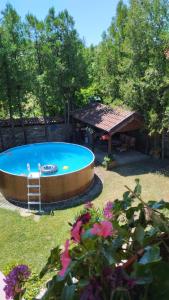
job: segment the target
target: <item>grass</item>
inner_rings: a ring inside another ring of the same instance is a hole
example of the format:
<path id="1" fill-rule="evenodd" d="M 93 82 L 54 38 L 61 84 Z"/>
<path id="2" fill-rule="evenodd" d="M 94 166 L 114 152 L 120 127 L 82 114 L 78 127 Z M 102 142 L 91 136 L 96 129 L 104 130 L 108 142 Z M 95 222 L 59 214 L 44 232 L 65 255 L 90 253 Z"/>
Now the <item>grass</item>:
<path id="1" fill-rule="evenodd" d="M 0 209 L 0 270 L 4 270 L 8 264 L 25 263 L 29 265 L 35 272 L 39 272 L 42 267 L 45 263 L 50 251 L 50 249 L 58 244 L 63 244 L 68 235 L 69 228 L 68 221 L 71 222 L 83 207 L 81 206 L 64 210 L 55 211 L 54 216 L 49 215 L 45 215 L 39 218 L 33 216 L 29 217 L 20 216 L 19 213 L 3 209 Z M 103 181 L 103 190 L 101 194 L 94 202 L 97 207 L 101 207 L 108 201 L 120 198 L 125 190 L 124 185 L 127 185 L 132 188 L 135 186 L 134 178 L 140 178 L 143 191 L 142 195 L 145 200 L 159 200 L 162 198 L 169 201 L 169 188 L 168 177 L 163 175 L 159 171 L 161 167 L 160 163 L 150 162 L 139 163 L 114 169 L 114 171 L 107 171 L 100 167 L 96 167 L 96 172 L 99 174 Z"/>
<path id="2" fill-rule="evenodd" d="M 61 211 L 57 211 L 54 216 L 43 216 L 36 222 L 33 216 L 29 217 L 21 217 L 18 213 L 10 211 L 3 209 L 0 210 L 0 253 L 1 251 L 0 260 L 0 270 L 3 270 L 7 264 L 24 263 L 29 264 L 35 271 L 39 271 L 45 262 L 49 254 L 51 248 L 58 244 L 62 243 L 66 239 L 68 232 L 69 227 L 67 223 L 68 220 L 72 220 L 77 213 L 80 208 L 74 208 L 69 210 Z"/>

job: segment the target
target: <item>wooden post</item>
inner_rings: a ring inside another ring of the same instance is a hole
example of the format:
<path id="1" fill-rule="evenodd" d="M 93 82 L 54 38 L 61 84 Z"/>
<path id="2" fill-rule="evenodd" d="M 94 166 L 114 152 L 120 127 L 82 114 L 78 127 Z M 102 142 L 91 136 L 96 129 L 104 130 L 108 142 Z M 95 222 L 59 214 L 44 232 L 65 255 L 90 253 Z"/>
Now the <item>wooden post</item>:
<path id="1" fill-rule="evenodd" d="M 112 137 L 113 136 L 109 135 L 108 146 L 108 155 L 111 154 L 112 150 Z"/>
<path id="2" fill-rule="evenodd" d="M 162 132 L 161 141 L 161 155 L 162 161 L 164 158 L 164 151 L 165 145 L 164 136 L 164 132 Z"/>
<path id="3" fill-rule="evenodd" d="M 2 152 L 4 149 L 3 136 L 1 127 L 1 123 L 0 126 L 0 140 Z"/>
<path id="4" fill-rule="evenodd" d="M 44 92 L 44 88 L 42 88 L 40 92 L 40 99 L 41 107 L 43 115 L 44 122 L 45 136 L 45 137 L 47 141 L 49 140 L 48 129 L 47 123 L 46 112 L 46 106 L 44 98 L 45 93 Z"/>

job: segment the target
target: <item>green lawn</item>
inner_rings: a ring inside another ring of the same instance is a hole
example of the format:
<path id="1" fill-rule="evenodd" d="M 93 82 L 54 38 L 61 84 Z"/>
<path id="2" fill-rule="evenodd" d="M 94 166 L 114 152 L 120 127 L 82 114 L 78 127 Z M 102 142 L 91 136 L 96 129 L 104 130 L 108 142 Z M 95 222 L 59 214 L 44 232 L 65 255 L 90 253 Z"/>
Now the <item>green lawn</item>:
<path id="1" fill-rule="evenodd" d="M 0 270 L 3 270 L 7 264 L 16 263 L 25 263 L 31 266 L 32 270 L 39 271 L 45 263 L 51 248 L 58 244 L 63 243 L 68 235 L 69 226 L 67 222 L 72 221 L 77 213 L 81 210 L 82 206 L 64 210 L 55 211 L 54 216 L 46 215 L 43 216 L 38 219 L 33 216 L 29 217 L 20 216 L 18 213 L 3 209 L 0 209 Z M 169 178 L 156 172 L 159 167 L 159 163 L 149 162 L 144 163 L 139 163 L 114 169 L 114 171 L 106 171 L 101 167 L 97 167 L 96 170 L 103 180 L 103 189 L 102 193 L 98 198 L 94 200 L 95 205 L 101 207 L 108 201 L 112 200 L 118 197 L 120 198 L 125 190 L 124 185 L 134 187 L 134 178 L 140 178 L 143 189 L 143 198 L 146 200 L 157 200 L 163 198 L 169 201 Z"/>

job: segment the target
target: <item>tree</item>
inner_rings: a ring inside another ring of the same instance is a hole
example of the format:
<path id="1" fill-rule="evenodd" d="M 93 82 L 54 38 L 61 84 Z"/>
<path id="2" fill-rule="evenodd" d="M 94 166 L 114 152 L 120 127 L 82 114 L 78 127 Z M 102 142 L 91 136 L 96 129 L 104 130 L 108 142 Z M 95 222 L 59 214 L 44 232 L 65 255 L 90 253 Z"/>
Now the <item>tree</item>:
<path id="1" fill-rule="evenodd" d="M 107 32 L 104 33 L 102 41 L 95 49 L 93 68 L 92 75 L 93 73 L 93 82 L 97 87 L 98 93 L 101 95 L 105 102 L 111 103 L 111 102 L 120 99 L 120 93 L 119 88 L 121 72 L 121 60 L 123 56 L 123 45 L 125 37 L 125 29 L 128 18 L 128 11 L 127 6 L 122 2 L 124 1 L 120 1 L 117 7 L 116 16 L 112 20 L 111 24 Z M 91 49 L 91 53 L 94 51 Z"/>
<path id="2" fill-rule="evenodd" d="M 1 71 L 0 76 L 0 98 L 2 102 L 4 110 L 8 109 L 11 123 L 13 144 L 15 144 L 15 138 L 14 125 L 13 118 L 17 116 L 19 111 L 19 115 L 22 120 L 22 107 L 21 98 L 25 93 L 27 89 L 27 73 L 26 62 L 24 58 L 25 46 L 24 26 L 21 21 L 19 16 L 10 4 L 8 4 L 5 9 L 2 13 L 3 17 L 0 24 L 0 67 Z M 18 93 L 18 86 L 20 90 L 20 93 Z M 24 126 L 23 120 L 22 122 L 23 130 Z M 25 130 L 24 135 L 25 137 Z"/>

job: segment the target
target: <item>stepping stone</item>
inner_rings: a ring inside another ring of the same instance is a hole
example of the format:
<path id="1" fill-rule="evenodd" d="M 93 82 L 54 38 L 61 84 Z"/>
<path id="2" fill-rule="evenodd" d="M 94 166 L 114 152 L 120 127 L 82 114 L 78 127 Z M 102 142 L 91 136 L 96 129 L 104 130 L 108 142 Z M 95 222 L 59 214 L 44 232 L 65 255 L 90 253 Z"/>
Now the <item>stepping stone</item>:
<path id="1" fill-rule="evenodd" d="M 3 290 L 5 286 L 5 284 L 3 280 L 5 277 L 0 271 L 0 300 L 6 300 L 5 294 Z"/>

